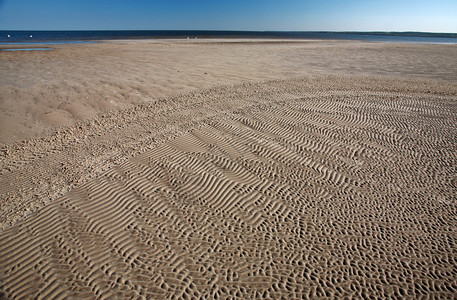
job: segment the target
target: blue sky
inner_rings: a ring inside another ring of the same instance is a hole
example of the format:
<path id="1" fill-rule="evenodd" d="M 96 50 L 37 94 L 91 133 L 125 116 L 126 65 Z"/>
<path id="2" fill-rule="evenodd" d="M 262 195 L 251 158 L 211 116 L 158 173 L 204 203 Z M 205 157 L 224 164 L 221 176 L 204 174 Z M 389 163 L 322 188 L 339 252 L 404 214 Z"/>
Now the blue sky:
<path id="1" fill-rule="evenodd" d="M 346 1 L 328 0 L 263 0 L 129 0 L 0 0 L 0 30 L 84 30 L 99 29 L 114 30 L 118 29 L 133 30 L 176 30 L 180 29 L 197 30 L 241 30 L 340 31 L 402 31 L 457 32 L 457 0 L 350 0 Z"/>

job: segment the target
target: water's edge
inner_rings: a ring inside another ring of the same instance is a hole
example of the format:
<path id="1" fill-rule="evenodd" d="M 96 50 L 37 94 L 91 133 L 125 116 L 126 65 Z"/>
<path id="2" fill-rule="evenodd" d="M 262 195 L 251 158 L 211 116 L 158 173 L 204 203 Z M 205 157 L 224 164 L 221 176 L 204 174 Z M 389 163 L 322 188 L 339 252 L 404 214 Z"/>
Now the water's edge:
<path id="1" fill-rule="evenodd" d="M 402 32 L 323 32 L 301 31 L 288 32 L 280 31 L 205 31 L 179 30 L 175 31 L 163 30 L 157 30 L 151 31 L 147 30 L 129 31 L 8 31 L 2 30 L 0 33 L 0 44 L 30 44 L 43 43 L 50 44 L 73 43 L 81 43 L 100 40 L 135 39 L 182 38 L 243 38 L 260 39 L 264 38 L 281 39 L 303 39 L 338 40 L 354 40 L 380 42 L 430 43 L 449 44 L 457 44 L 457 34 L 451 33 Z"/>

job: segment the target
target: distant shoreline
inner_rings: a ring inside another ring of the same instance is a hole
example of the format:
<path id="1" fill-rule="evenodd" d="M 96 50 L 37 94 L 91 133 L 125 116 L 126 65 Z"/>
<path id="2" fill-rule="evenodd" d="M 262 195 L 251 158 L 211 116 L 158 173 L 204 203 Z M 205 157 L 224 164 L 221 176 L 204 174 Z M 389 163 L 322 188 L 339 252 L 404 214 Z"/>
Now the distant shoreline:
<path id="1" fill-rule="evenodd" d="M 206 30 L 85 30 L 77 31 L 73 30 L 67 31 L 50 31 L 44 30 L 40 31 L 10 30 L 12 31 L 2 30 L 0 33 L 0 43 L 57 43 L 69 43 L 95 41 L 101 40 L 150 39 L 193 38 L 227 38 L 274 39 L 286 39 L 301 40 L 305 39 L 324 40 L 353 40 L 379 42 L 433 43 L 446 44 L 457 44 L 457 33 L 404 32 L 383 32 L 379 31 L 361 32 L 354 32 L 344 31 L 340 32 L 324 31 L 228 31 Z"/>

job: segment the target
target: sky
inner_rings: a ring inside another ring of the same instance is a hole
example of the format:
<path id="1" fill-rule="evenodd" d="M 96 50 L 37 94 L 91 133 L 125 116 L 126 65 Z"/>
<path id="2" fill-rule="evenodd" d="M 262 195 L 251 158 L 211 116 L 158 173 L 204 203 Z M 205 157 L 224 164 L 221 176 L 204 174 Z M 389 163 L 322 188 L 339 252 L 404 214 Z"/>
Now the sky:
<path id="1" fill-rule="evenodd" d="M 0 0 L 0 30 L 238 30 L 261 31 L 413 31 L 457 33 L 457 0 L 350 0 L 344 1 L 330 0 L 169 0 Z"/>

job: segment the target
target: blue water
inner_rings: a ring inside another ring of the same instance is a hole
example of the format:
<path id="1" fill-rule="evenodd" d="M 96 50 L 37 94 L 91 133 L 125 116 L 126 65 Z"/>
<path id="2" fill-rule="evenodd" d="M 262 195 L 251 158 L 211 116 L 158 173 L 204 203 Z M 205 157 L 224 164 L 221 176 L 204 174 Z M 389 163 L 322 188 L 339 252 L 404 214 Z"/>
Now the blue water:
<path id="1" fill-rule="evenodd" d="M 55 50 L 52 48 L 13 48 L 9 49 L 3 49 L 0 51 L 42 51 Z"/>
<path id="2" fill-rule="evenodd" d="M 457 44 L 457 34 L 441 33 L 431 33 L 409 32 L 394 33 L 384 32 L 282 32 L 234 31 L 0 31 L 0 44 L 38 44 L 84 43 L 102 40 L 131 39 L 183 38 L 189 37 L 208 38 L 277 38 L 296 39 L 353 40 L 379 42 L 398 42 L 423 43 Z"/>

